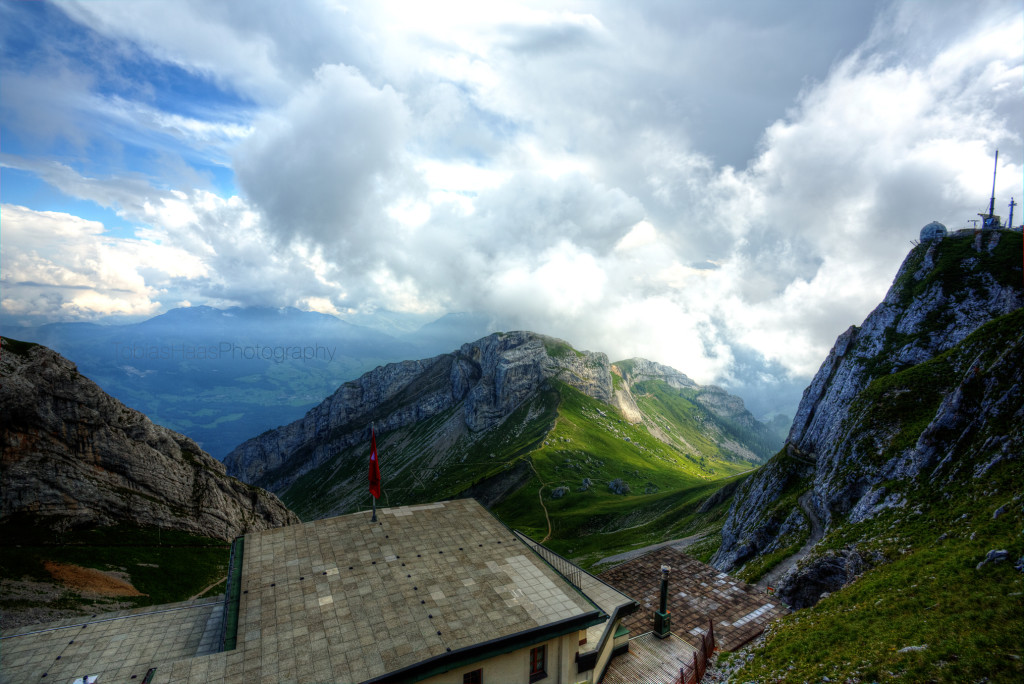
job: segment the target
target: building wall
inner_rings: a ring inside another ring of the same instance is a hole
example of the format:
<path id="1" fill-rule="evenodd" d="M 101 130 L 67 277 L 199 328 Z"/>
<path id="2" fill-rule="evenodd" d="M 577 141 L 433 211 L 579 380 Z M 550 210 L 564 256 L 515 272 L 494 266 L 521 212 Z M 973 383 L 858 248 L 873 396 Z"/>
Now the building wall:
<path id="1" fill-rule="evenodd" d="M 585 632 L 574 633 L 529 646 L 522 649 L 454 669 L 446 673 L 424 680 L 424 684 L 462 684 L 464 674 L 477 669 L 483 669 L 483 684 L 529 684 L 530 649 L 542 644 L 547 645 L 547 677 L 538 681 L 538 684 L 576 684 L 583 681 L 592 684 L 587 677 L 590 673 L 577 674 L 575 656 L 580 649 L 578 642 L 585 636 Z"/>
<path id="2" fill-rule="evenodd" d="M 594 681 L 603 674 L 607 665 L 611 659 L 614 646 L 614 638 L 608 638 L 604 645 L 604 647 L 599 654 L 596 665 L 593 671 L 588 674 L 593 678 L 592 681 Z M 618 621 L 611 627 L 613 635 L 618 626 Z"/>

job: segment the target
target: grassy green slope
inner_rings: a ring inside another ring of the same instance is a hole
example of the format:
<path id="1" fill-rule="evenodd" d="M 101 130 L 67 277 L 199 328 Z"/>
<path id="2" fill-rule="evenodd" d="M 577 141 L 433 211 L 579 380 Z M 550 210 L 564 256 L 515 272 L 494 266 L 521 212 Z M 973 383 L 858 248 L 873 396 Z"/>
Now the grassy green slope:
<path id="1" fill-rule="evenodd" d="M 700 503 L 749 466 L 713 459 L 701 463 L 651 435 L 644 426 L 625 423 L 616 410 L 565 385 L 557 385 L 561 400 L 554 427 L 539 446 L 528 454 L 536 474 L 527 485 L 496 507 L 495 512 L 504 522 L 542 540 L 547 534 L 547 522 L 538 499 L 541 495 L 551 520 L 551 535 L 546 544 L 588 565 L 604 555 L 688 534 L 722 521 L 713 514 L 695 515 Z M 630 487 L 627 494 L 614 494 L 608 484 L 620 479 Z M 590 485 L 582 492 L 586 478 Z"/>
<path id="2" fill-rule="evenodd" d="M 229 546 L 223 541 L 175 531 L 120 526 L 68 532 L 59 536 L 46 528 L 38 528 L 25 520 L 7 520 L 0 530 L 4 543 L 0 557 L 0 575 L 4 580 L 4 590 L 0 596 L 0 609 L 9 617 L 32 608 L 52 608 L 84 613 L 119 609 L 122 605 L 143 606 L 187 600 L 194 595 L 211 596 L 223 591 L 229 558 Z M 59 584 L 45 567 L 46 562 L 72 565 L 122 573 L 143 596 L 96 598 Z M 29 582 L 28 588 L 17 585 Z"/>
<path id="3" fill-rule="evenodd" d="M 816 548 L 815 556 L 835 549 L 852 548 L 879 563 L 856 581 L 810 608 L 783 619 L 739 678 L 744 681 L 819 681 L 827 675 L 834 681 L 1020 681 L 1024 676 L 1024 576 L 1012 566 L 1024 553 L 1024 511 L 1020 483 L 1024 481 L 1024 462 L 1013 452 L 986 471 L 984 465 L 1000 452 L 996 438 L 1021 444 L 1019 388 L 1014 379 L 985 372 L 996 364 L 1017 369 L 1024 364 L 1024 309 L 985 325 L 958 346 L 927 362 L 873 381 L 858 398 L 851 409 L 850 430 L 864 429 L 864 439 L 851 441 L 860 458 L 852 460 L 852 468 L 874 468 L 913 444 L 945 395 L 958 387 L 965 406 L 974 406 L 985 387 L 988 396 L 1019 396 L 988 416 L 982 430 L 945 435 L 950 441 L 949 460 L 915 480 L 885 482 L 887 491 L 905 496 L 906 504 L 855 524 L 837 524 Z M 990 550 L 1008 550 L 1010 561 L 977 566 Z M 911 646 L 927 646 L 920 650 L 900 651 Z"/>
<path id="4" fill-rule="evenodd" d="M 550 546 L 578 557 L 586 564 L 614 552 L 689 534 L 721 523 L 725 513 L 722 505 L 705 514 L 695 514 L 700 503 L 736 475 L 749 469 L 749 464 L 728 460 L 706 439 L 706 452 L 697 457 L 654 437 L 644 426 L 624 422 L 616 409 L 555 380 L 550 387 L 538 393 L 495 428 L 479 434 L 468 433 L 461 421 L 461 406 L 426 421 L 378 437 L 385 497 L 380 504 L 389 506 L 421 503 L 454 497 L 479 483 L 526 464 L 529 468 L 525 481 L 495 508 L 495 514 L 507 524 L 540 540 L 548 535 L 548 515 L 551 521 Z M 306 520 L 365 508 L 371 503 L 365 489 L 368 452 L 365 445 L 348 450 L 297 480 L 282 496 L 284 503 Z M 698 426 L 689 416 L 676 417 L 654 397 L 646 405 L 663 413 L 658 424 L 697 440 Z M 628 494 L 614 494 L 608 485 L 617 478 L 630 486 Z M 590 478 L 589 489 L 580 492 L 584 478 Z M 553 496 L 558 487 L 565 487 L 563 496 Z"/>
<path id="5" fill-rule="evenodd" d="M 891 560 L 865 573 L 853 583 L 810 608 L 784 618 L 772 628 L 765 645 L 756 651 L 755 659 L 739 673 L 739 681 L 771 682 L 840 681 L 960 682 L 965 681 L 1018 682 L 1024 680 L 1024 646 L 1024 576 L 1012 566 L 1023 551 L 1020 532 L 1024 524 L 1019 497 L 1024 468 L 1019 460 L 999 463 L 982 480 L 959 482 L 960 495 L 946 499 L 909 491 L 908 507 L 887 510 L 875 518 L 831 533 L 822 543 L 833 547 L 855 542 L 862 550 L 870 549 Z M 992 548 L 1010 550 L 1011 560 L 975 568 Z M 993 520 L 996 509 L 1010 503 L 1010 511 Z M 924 650 L 900 650 L 925 645 Z"/>
<path id="6" fill-rule="evenodd" d="M 743 455 L 728 446 L 728 441 L 736 441 L 747 447 L 760 461 L 767 460 L 778 446 L 778 442 L 773 443 L 766 435 L 759 435 L 729 420 L 717 416 L 701 406 L 697 399 L 702 390 L 690 388 L 673 388 L 660 381 L 642 381 L 633 386 L 634 397 L 640 409 L 661 428 L 672 444 L 676 446 L 687 458 L 705 463 L 708 458 L 737 461 L 746 460 Z"/>

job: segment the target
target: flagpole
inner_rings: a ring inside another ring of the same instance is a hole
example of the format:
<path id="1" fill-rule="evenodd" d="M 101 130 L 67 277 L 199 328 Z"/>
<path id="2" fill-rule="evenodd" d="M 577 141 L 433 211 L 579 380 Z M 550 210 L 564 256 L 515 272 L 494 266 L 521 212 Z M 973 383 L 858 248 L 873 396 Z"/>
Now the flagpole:
<path id="1" fill-rule="evenodd" d="M 372 509 L 372 513 L 371 522 L 377 522 L 376 509 L 376 497 L 371 493 Z M 373 435 L 374 429 L 374 422 L 371 422 L 371 435 Z M 379 455 L 378 458 L 378 468 L 379 466 Z"/>

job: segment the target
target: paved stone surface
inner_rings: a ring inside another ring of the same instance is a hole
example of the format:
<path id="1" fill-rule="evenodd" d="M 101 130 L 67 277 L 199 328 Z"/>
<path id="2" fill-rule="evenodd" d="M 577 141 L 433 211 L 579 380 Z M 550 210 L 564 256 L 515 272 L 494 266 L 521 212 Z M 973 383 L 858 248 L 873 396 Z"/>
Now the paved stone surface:
<path id="1" fill-rule="evenodd" d="M 602 558 L 593 564 L 595 568 L 612 564 L 620 564 L 655 550 L 670 546 L 678 550 L 682 550 L 703 538 L 707 533 L 701 533 L 682 538 L 654 544 Z"/>
<path id="2" fill-rule="evenodd" d="M 101 614 L 88 619 L 72 618 L 49 624 L 28 626 L 4 632 L 0 641 L 0 684 L 68 683 L 87 675 L 99 675 L 98 682 L 141 682 L 150 668 L 168 665 L 177 660 L 210 654 L 218 651 L 223 605 L 223 596 L 194 601 Z"/>
<path id="3" fill-rule="evenodd" d="M 244 545 L 237 648 L 233 651 L 181 662 L 158 670 L 153 684 L 190 682 L 207 684 L 294 681 L 357 682 L 391 672 L 443 653 L 598 610 L 597 606 L 567 582 L 474 500 L 457 501 L 378 510 L 378 523 L 371 523 L 369 511 L 247 535 Z"/>
<path id="4" fill-rule="evenodd" d="M 633 600 L 572 565 L 563 568 L 577 584 L 570 583 L 551 566 L 561 562 L 546 550 L 536 552 L 472 499 L 380 510 L 375 524 L 365 512 L 246 535 L 242 555 L 236 649 L 219 653 L 224 597 L 105 614 L 89 620 L 70 620 L 4 632 L 0 649 L 0 684 L 71 682 L 86 675 L 100 675 L 98 682 L 141 682 L 154 667 L 153 684 L 275 684 L 281 682 L 357 682 L 392 672 L 444 653 L 575 617 L 609 614 L 618 606 L 631 604 Z M 587 643 L 597 643 L 607 627 L 607 620 L 587 630 Z"/>
<path id="5" fill-rule="evenodd" d="M 642 609 L 622 621 L 632 634 L 641 634 L 654 629 L 654 614 L 659 605 L 661 565 L 671 566 L 668 601 L 672 632 L 686 639 L 693 639 L 706 631 L 709 617 L 713 620 L 717 646 L 722 650 L 735 650 L 759 635 L 770 621 L 789 612 L 780 602 L 758 591 L 753 587 L 692 558 L 680 551 L 667 546 L 610 569 L 599 575 L 601 579 L 639 602 Z"/>
<path id="6" fill-rule="evenodd" d="M 609 616 L 613 615 L 617 608 L 625 607 L 634 603 L 633 599 L 601 580 L 580 568 L 517 530 L 515 533 L 523 543 L 536 551 L 550 564 L 562 573 L 575 586 L 600 607 Z M 604 623 L 587 628 L 586 643 L 589 647 L 593 647 L 600 642 L 605 631 L 615 629 L 615 625 L 608 621 Z M 606 638 L 615 638 L 610 632 Z"/>

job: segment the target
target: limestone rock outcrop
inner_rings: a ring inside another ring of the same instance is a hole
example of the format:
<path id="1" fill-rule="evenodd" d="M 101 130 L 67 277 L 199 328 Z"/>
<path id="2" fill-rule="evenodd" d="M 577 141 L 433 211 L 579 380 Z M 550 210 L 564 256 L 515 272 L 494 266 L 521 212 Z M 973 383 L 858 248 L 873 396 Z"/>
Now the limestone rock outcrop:
<path id="1" fill-rule="evenodd" d="M 784 450 L 741 485 L 722 530 L 722 544 L 711 563 L 723 571 L 732 571 L 773 548 L 784 519 L 802 512 L 789 502 L 808 489 L 810 502 L 825 528 L 864 520 L 886 509 L 903 505 L 901 494 L 887 489 L 886 481 L 910 481 L 913 486 L 932 486 L 941 469 L 964 463 L 974 466 L 1021 448 L 1022 400 L 1022 333 L 1006 320 L 1017 316 L 1024 303 L 1019 232 L 986 231 L 973 235 L 948 237 L 919 245 L 907 256 L 883 302 L 861 324 L 842 333 L 803 396 Z M 834 556 L 814 558 L 784 581 L 779 593 L 809 606 L 821 591 L 807 586 L 833 584 L 852 572 Z M 999 343 L 991 335 L 971 336 L 987 324 L 999 326 Z M 1002 422 L 1019 427 L 1016 431 L 988 434 Z"/>
<path id="2" fill-rule="evenodd" d="M 576 352 L 564 341 L 529 332 L 495 333 L 452 352 L 427 359 L 383 365 L 344 385 L 298 421 L 250 439 L 229 453 L 225 460 L 229 473 L 249 482 L 257 482 L 279 492 L 303 474 L 325 462 L 339 451 L 369 439 L 367 429 L 372 421 L 378 432 L 387 432 L 427 419 L 453 408 L 460 410 L 465 428 L 472 432 L 481 432 L 497 425 L 549 379 L 556 379 L 602 401 L 609 402 L 613 394 L 609 360 L 604 353 Z"/>
<path id="3" fill-rule="evenodd" d="M 30 519 L 35 523 L 69 525 L 78 527 L 124 524 L 175 529 L 226 540 L 245 533 L 299 522 L 275 495 L 227 476 L 223 465 L 201 450 L 191 439 L 151 422 L 146 416 L 122 404 L 78 372 L 76 365 L 44 346 L 3 339 L 0 354 L 0 476 L 3 491 L 2 515 L 5 520 Z"/>

